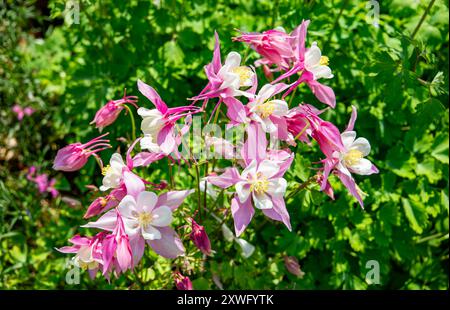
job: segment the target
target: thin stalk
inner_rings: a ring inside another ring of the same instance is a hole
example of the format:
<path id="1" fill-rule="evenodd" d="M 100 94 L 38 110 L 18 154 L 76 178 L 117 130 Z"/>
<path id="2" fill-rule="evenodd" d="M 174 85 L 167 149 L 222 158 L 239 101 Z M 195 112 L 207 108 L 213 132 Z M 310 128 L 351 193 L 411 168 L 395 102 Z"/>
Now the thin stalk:
<path id="1" fill-rule="evenodd" d="M 294 140 L 299 139 L 303 134 L 309 127 L 310 126 L 309 123 L 299 132 L 301 133 L 297 134 Z"/>
<path id="2" fill-rule="evenodd" d="M 197 163 L 194 163 L 196 176 L 197 197 L 198 199 L 199 217 L 200 221 L 201 219 L 201 213 L 202 208 L 201 207 L 202 203 L 201 198 L 200 181 L 200 175 L 199 168 Z"/>
<path id="3" fill-rule="evenodd" d="M 131 110 L 127 105 L 123 105 L 124 107 L 127 111 L 130 116 L 132 128 L 132 140 L 135 141 L 136 139 L 136 128 L 134 116 Z"/>
<path id="4" fill-rule="evenodd" d="M 416 26 L 411 36 L 411 39 L 414 39 L 415 36 L 418 32 L 424 21 L 426 17 L 429 13 L 435 1 L 436 0 L 431 0 L 429 4 L 425 10 L 425 11 L 421 17 L 420 21 L 419 22 Z"/>
<path id="5" fill-rule="evenodd" d="M 312 182 L 316 181 L 316 175 L 315 175 L 311 177 L 304 182 L 300 184 L 299 185 L 296 189 L 287 196 L 287 200 L 288 199 L 294 196 L 304 189 L 308 187 Z"/>
<path id="6" fill-rule="evenodd" d="M 291 104 L 294 98 L 298 87 L 296 87 L 292 93 L 288 104 L 288 107 L 291 107 Z"/>

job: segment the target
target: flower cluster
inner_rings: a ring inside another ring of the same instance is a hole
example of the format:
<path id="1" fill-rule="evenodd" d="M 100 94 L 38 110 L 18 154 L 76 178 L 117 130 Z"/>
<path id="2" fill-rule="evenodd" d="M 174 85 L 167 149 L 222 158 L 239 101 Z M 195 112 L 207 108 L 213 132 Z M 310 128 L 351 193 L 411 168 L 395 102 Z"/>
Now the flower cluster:
<path id="1" fill-rule="evenodd" d="M 234 51 L 230 52 L 222 63 L 219 38 L 216 32 L 212 61 L 204 67 L 208 83 L 197 96 L 193 96 L 185 106 L 169 107 L 154 88 L 138 79 L 137 86 L 140 93 L 152 103 L 154 107 L 137 107 L 137 97 L 123 95 L 122 99 L 110 101 L 96 113 L 93 123 L 101 129 L 112 124 L 125 107 L 131 115 L 128 103 L 136 107 L 141 123 L 142 136 L 132 141 L 124 159 L 120 153 L 113 153 L 108 165 L 104 167 L 97 153 L 110 146 L 104 135 L 84 144 L 75 143 L 61 149 L 56 156 L 54 168 L 63 171 L 74 171 L 80 169 L 91 155 L 95 156 L 102 167 L 103 180 L 99 190 L 106 194 L 95 199 L 87 209 L 85 218 L 100 217 L 82 227 L 101 230 L 92 237 L 75 236 L 70 241 L 72 246 L 61 248 L 61 252 L 75 254 L 74 261 L 94 276 L 99 269 L 108 280 L 111 274 L 117 275 L 135 267 L 141 259 L 146 245 L 163 257 L 175 258 L 186 253 L 181 238 L 171 226 L 178 208 L 190 194 L 197 192 L 199 199 L 203 192 L 206 198 L 195 202 L 199 210 L 208 209 L 206 194 L 213 200 L 218 196 L 217 187 L 226 196 L 230 196 L 230 206 L 236 238 L 228 229 L 228 234 L 239 243 L 248 257 L 253 253 L 253 247 L 240 237 L 258 211 L 270 219 L 282 223 L 291 231 L 290 216 L 285 203 L 285 196 L 289 185 L 284 175 L 294 160 L 296 143 L 312 144 L 315 140 L 324 156 L 318 160 L 317 172 L 311 180 L 318 184 L 324 193 L 334 199 L 333 190 L 328 180 L 331 174 L 336 176 L 363 207 L 362 193 L 352 175 L 369 175 L 379 171 L 366 157 L 370 151 L 370 143 L 364 138 L 358 137 L 354 129 L 357 113 L 354 106 L 347 128 L 342 132 L 333 124 L 321 118 L 323 111 L 304 103 L 290 107 L 296 89 L 305 83 L 319 101 L 334 109 L 336 100 L 333 90 L 320 81 L 333 78 L 329 58 L 323 55 L 317 43 L 306 44 L 308 21 L 304 21 L 289 34 L 281 28 L 258 33 L 242 33 L 233 40 L 246 43 L 262 57 L 252 66 L 246 65 L 240 54 Z M 226 154 L 225 169 L 213 164 L 210 172 L 206 166 L 204 178 L 200 179 L 197 168 L 197 186 L 176 191 L 167 181 L 145 180 L 136 171 L 164 158 L 174 163 L 198 166 L 196 159 L 189 151 L 187 155 L 179 150 L 184 146 L 195 115 L 199 114 L 216 123 L 223 103 L 226 109 L 226 129 L 240 127 L 244 129 L 243 141 L 236 141 L 205 135 L 205 146 L 215 148 L 214 154 Z M 191 215 L 185 219 L 191 226 L 190 239 L 206 257 L 213 255 L 212 246 L 205 229 Z M 190 279 L 175 271 L 175 280 L 177 288 L 192 289 Z M 258 83 L 264 80 L 258 78 L 255 67 L 261 67 L 269 83 L 259 87 Z M 299 267 L 290 258 L 286 265 L 300 275 Z M 137 144 L 142 151 L 132 156 Z M 292 99 L 288 102 L 284 100 L 289 94 Z M 271 145 L 274 139 L 279 147 Z"/>

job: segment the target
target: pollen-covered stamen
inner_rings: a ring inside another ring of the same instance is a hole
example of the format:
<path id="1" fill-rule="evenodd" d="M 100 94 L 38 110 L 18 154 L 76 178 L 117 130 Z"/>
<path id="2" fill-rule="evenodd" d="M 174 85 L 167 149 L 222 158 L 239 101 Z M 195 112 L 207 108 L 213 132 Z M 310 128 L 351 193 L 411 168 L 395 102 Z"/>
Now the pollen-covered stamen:
<path id="1" fill-rule="evenodd" d="M 269 101 L 257 107 L 257 113 L 263 118 L 268 118 L 274 112 L 275 108 L 275 103 L 271 102 L 273 101 Z"/>
<path id="2" fill-rule="evenodd" d="M 147 212 L 141 212 L 138 217 L 138 221 L 141 227 L 145 227 L 151 223 L 153 219 L 153 215 L 151 213 Z"/>
<path id="3" fill-rule="evenodd" d="M 268 177 L 266 177 L 260 173 L 259 172 L 253 180 L 251 180 L 250 189 L 250 191 L 255 192 L 258 194 L 266 193 L 269 187 L 269 182 L 267 178 Z"/>
<path id="4" fill-rule="evenodd" d="M 250 79 L 252 75 L 252 71 L 249 67 L 245 66 L 239 66 L 232 69 L 231 72 L 237 74 L 239 77 L 240 87 L 245 86 L 245 82 L 249 79 Z"/>
<path id="5" fill-rule="evenodd" d="M 345 154 L 343 159 L 346 165 L 348 166 L 352 166 L 358 164 L 359 162 L 363 157 L 363 153 L 360 151 L 355 149 L 351 149 Z"/>
<path id="6" fill-rule="evenodd" d="M 320 65 L 324 66 L 328 66 L 329 64 L 329 57 L 325 56 L 321 56 L 320 61 L 319 60 Z"/>
<path id="7" fill-rule="evenodd" d="M 103 167 L 101 172 L 103 176 L 104 175 L 105 176 L 109 171 L 111 168 L 111 166 L 109 165 L 105 165 L 107 166 Z"/>

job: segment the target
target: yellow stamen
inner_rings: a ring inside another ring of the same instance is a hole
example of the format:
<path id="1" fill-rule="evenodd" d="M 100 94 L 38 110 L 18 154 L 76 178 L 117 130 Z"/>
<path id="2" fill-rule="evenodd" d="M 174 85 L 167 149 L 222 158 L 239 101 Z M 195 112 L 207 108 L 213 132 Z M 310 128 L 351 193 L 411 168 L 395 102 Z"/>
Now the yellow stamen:
<path id="1" fill-rule="evenodd" d="M 267 192 L 269 186 L 269 182 L 265 176 L 258 173 L 257 177 L 253 181 L 250 186 L 250 191 L 260 194 Z"/>
<path id="2" fill-rule="evenodd" d="M 108 165 L 102 168 L 102 175 L 103 175 L 105 176 L 111 168 L 110 165 Z"/>
<path id="3" fill-rule="evenodd" d="M 363 154 L 361 151 L 354 149 L 350 150 L 344 155 L 344 161 L 347 166 L 352 166 L 358 164 L 359 161 L 363 158 Z"/>
<path id="4" fill-rule="evenodd" d="M 269 101 L 257 107 L 258 114 L 263 118 L 268 118 L 274 111 L 275 107 L 275 103 L 271 102 L 273 101 Z"/>
<path id="5" fill-rule="evenodd" d="M 321 64 L 319 65 L 328 66 L 329 64 L 329 57 L 325 56 L 322 56 L 319 63 Z"/>
<path id="6" fill-rule="evenodd" d="M 143 212 L 139 214 L 138 219 L 138 221 L 142 227 L 143 225 L 144 227 L 148 225 L 152 222 L 153 218 L 152 214 L 147 212 Z"/>
<path id="7" fill-rule="evenodd" d="M 239 66 L 232 69 L 231 72 L 237 74 L 239 77 L 240 87 L 244 86 L 245 82 L 252 76 L 252 71 L 249 67 L 245 66 Z"/>

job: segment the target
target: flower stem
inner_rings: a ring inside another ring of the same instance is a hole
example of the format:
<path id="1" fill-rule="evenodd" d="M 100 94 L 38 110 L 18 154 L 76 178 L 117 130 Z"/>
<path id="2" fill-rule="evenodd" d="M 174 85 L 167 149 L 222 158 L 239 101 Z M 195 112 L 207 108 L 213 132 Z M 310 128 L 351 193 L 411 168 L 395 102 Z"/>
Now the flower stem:
<path id="1" fill-rule="evenodd" d="M 131 110 L 127 105 L 123 105 L 127 111 L 130 116 L 132 129 L 132 140 L 135 141 L 136 139 L 136 128 L 134 116 Z"/>
<path id="2" fill-rule="evenodd" d="M 429 13 L 435 1 L 436 0 L 431 0 L 429 4 L 425 10 L 425 11 L 422 16 L 419 22 L 415 28 L 411 36 L 411 39 L 414 39 L 415 36 L 418 32 L 426 17 Z"/>
<path id="3" fill-rule="evenodd" d="M 201 208 L 202 203 L 201 198 L 200 181 L 200 177 L 199 168 L 197 163 L 194 163 L 196 176 L 196 180 L 197 194 L 198 201 L 199 215 L 200 221 L 201 219 L 201 214 L 202 206 Z"/>
<path id="4" fill-rule="evenodd" d="M 304 189 L 306 188 L 317 179 L 317 175 L 313 175 L 304 182 L 298 185 L 298 187 L 291 192 L 287 197 L 287 199 L 288 199 L 294 196 Z"/>

